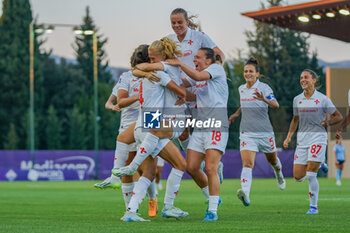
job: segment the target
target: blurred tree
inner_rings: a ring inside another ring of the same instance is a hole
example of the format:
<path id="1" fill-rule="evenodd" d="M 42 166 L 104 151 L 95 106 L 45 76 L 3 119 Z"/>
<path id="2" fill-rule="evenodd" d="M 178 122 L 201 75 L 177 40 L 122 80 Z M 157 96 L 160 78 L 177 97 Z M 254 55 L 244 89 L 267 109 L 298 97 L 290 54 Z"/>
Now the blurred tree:
<path id="1" fill-rule="evenodd" d="M 75 52 L 78 65 L 82 70 L 86 80 L 87 80 L 88 86 L 84 86 L 86 91 L 89 93 L 92 93 L 93 77 L 93 35 L 77 35 L 75 38 L 75 43 L 73 46 Z M 97 54 L 98 70 L 98 76 L 99 82 L 111 82 L 111 74 L 108 69 L 108 61 L 106 61 L 107 57 L 104 47 L 107 41 L 107 37 L 103 39 L 103 35 L 98 35 L 98 29 L 94 23 L 90 13 L 89 7 L 87 5 L 86 10 L 86 14 L 83 19 L 83 24 L 79 26 L 83 30 L 94 30 L 96 34 L 97 38 L 97 46 L 98 50 Z"/>
<path id="2" fill-rule="evenodd" d="M 45 136 L 46 141 L 47 149 L 52 150 L 56 150 L 61 149 L 61 144 L 62 138 L 61 133 L 62 135 L 62 124 L 61 120 L 57 115 L 55 108 L 51 105 L 50 104 L 47 114 L 47 124 L 45 129 L 46 137 Z"/>
<path id="3" fill-rule="evenodd" d="M 99 94 L 100 92 L 99 101 L 100 125 L 100 133 L 99 137 L 100 147 L 106 149 L 114 150 L 115 148 L 116 138 L 118 134 L 118 132 L 120 121 L 121 112 L 117 112 L 108 110 L 105 109 L 105 104 L 110 95 L 112 91 L 113 86 L 105 83 L 99 83 Z"/>
<path id="4" fill-rule="evenodd" d="M 4 0 L 3 3 L 2 15 L 0 19 L 0 79 L 1 83 L 0 88 L 0 132 L 9 132 L 10 128 L 10 122 L 18 122 L 20 117 L 28 110 L 29 103 L 28 98 L 29 55 L 29 25 L 32 19 L 29 0 Z M 7 135 L 4 133 L 0 135 L 0 141 L 5 143 Z M 18 133 L 22 134 L 21 130 L 17 126 Z M 1 143 L 0 148 L 4 148 L 3 143 Z M 18 143 L 23 146 L 22 142 Z"/>
<path id="5" fill-rule="evenodd" d="M 15 129 L 15 125 L 12 123 L 10 123 L 10 128 L 8 134 L 6 135 L 7 137 L 7 141 L 4 145 L 4 149 L 7 150 L 14 150 L 18 149 L 18 145 L 19 139 Z"/>
<path id="6" fill-rule="evenodd" d="M 28 112 L 29 102 L 29 25 L 32 21 L 32 14 L 29 0 L 4 0 L 2 15 L 0 19 L 0 78 L 1 82 L 0 89 L 0 132 L 6 132 L 9 130 L 10 122 L 21 122 L 22 116 Z M 38 98 L 37 85 L 41 83 L 43 78 L 39 69 L 40 58 L 39 47 L 44 43 L 37 38 L 34 40 L 35 62 L 35 96 L 35 105 L 39 107 L 36 111 L 40 108 L 40 99 Z M 27 129 L 18 124 L 16 127 L 16 131 L 19 136 L 18 148 L 22 149 L 26 148 L 26 141 Z M 6 134 L 0 134 L 0 142 L 6 141 Z M 0 148 L 3 148 L 2 142 Z"/>
<path id="7" fill-rule="evenodd" d="M 70 110 L 67 115 L 68 115 L 68 119 L 69 133 L 68 137 L 69 139 L 69 145 L 67 149 L 77 149 L 82 150 L 87 149 L 86 132 L 87 121 L 86 118 L 85 114 L 81 113 L 78 108 L 77 105 L 74 105 L 73 109 Z"/>
<path id="8" fill-rule="evenodd" d="M 238 49 L 236 58 L 229 59 L 225 62 L 224 67 L 227 75 L 228 81 L 229 92 L 228 109 L 228 114 L 230 115 L 234 113 L 239 108 L 240 104 L 240 96 L 238 92 L 238 88 L 241 84 L 245 83 L 243 76 L 243 71 L 245 59 L 242 56 L 242 50 Z M 233 149 L 237 149 L 239 144 L 239 134 L 240 116 L 230 126 L 230 131 L 228 143 L 226 148 Z"/>

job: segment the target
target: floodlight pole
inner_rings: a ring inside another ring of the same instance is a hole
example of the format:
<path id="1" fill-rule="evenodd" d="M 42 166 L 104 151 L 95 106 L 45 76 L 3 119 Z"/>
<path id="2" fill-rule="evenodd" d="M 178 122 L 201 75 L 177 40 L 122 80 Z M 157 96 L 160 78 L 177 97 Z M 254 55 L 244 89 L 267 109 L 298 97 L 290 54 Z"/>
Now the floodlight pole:
<path id="1" fill-rule="evenodd" d="M 99 119 L 98 112 L 98 74 L 97 53 L 98 49 L 97 42 L 97 38 L 95 30 L 93 33 L 93 67 L 94 87 L 94 140 L 95 160 L 95 179 L 98 179 L 98 171 L 99 165 L 98 161 L 99 155 L 98 148 L 99 150 L 99 143 L 98 130 L 99 132 L 98 123 Z"/>
<path id="2" fill-rule="evenodd" d="M 35 158 L 35 142 L 34 135 L 35 137 L 34 116 L 34 36 L 35 38 L 34 25 L 32 21 L 29 26 L 29 55 L 30 53 L 29 60 L 30 64 L 29 69 L 29 93 L 30 97 L 29 118 L 29 122 L 30 152 L 30 157 L 32 164 L 32 166 L 34 166 Z"/>

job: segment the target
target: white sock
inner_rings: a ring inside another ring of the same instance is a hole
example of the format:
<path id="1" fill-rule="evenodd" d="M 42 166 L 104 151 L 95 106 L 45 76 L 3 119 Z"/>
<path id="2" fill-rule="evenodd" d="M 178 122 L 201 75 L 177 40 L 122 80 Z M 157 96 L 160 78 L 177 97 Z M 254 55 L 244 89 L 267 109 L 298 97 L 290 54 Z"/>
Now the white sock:
<path id="1" fill-rule="evenodd" d="M 205 195 L 207 201 L 208 199 L 209 201 L 209 190 L 207 185 L 206 187 L 205 187 L 201 189 L 203 194 Z"/>
<path id="2" fill-rule="evenodd" d="M 219 200 L 219 196 L 209 196 L 209 206 L 208 211 L 212 212 L 216 214 L 217 213 L 217 209 Z"/>
<path id="3" fill-rule="evenodd" d="M 179 141 L 180 146 L 182 149 L 182 150 L 186 152 L 189 142 L 189 136 L 188 138 L 182 141 L 178 138 L 178 143 Z"/>
<path id="4" fill-rule="evenodd" d="M 158 190 L 162 190 L 163 188 L 161 180 L 159 180 L 159 183 L 157 185 Z"/>
<path id="5" fill-rule="evenodd" d="M 116 147 L 114 161 L 114 167 L 112 168 L 120 168 L 126 165 L 125 164 L 125 163 L 128 158 L 129 154 L 129 150 L 130 146 L 127 144 L 120 142 L 117 141 L 116 143 Z"/>
<path id="6" fill-rule="evenodd" d="M 166 187 L 166 192 L 164 200 L 164 205 L 165 207 L 169 207 L 173 206 L 174 200 L 178 192 L 180 185 L 181 180 L 184 173 L 184 172 L 174 168 L 173 167 L 168 177 Z"/>
<path id="7" fill-rule="evenodd" d="M 241 185 L 242 189 L 244 192 L 248 197 L 249 199 L 250 190 L 252 182 L 252 169 L 247 167 L 243 167 L 242 169 L 241 176 Z"/>
<path id="8" fill-rule="evenodd" d="M 148 198 L 153 200 L 156 199 L 157 195 L 157 186 L 155 180 L 156 179 L 154 179 L 149 186 L 147 191 L 148 197 Z"/>
<path id="9" fill-rule="evenodd" d="M 306 176 L 305 176 L 300 179 L 294 179 L 298 182 L 303 182 L 306 178 Z"/>
<path id="10" fill-rule="evenodd" d="M 160 139 L 156 136 L 151 134 L 152 133 L 147 133 L 147 134 L 144 139 L 139 148 L 135 157 L 129 166 L 135 170 L 139 167 L 142 162 L 155 150 L 158 144 L 159 140 Z"/>
<path id="11" fill-rule="evenodd" d="M 112 174 L 111 173 L 110 179 L 111 183 L 120 183 L 121 182 L 121 178 L 119 177 L 117 177 Z"/>
<path id="12" fill-rule="evenodd" d="M 146 192 L 148 188 L 151 183 L 151 181 L 145 177 L 141 176 L 137 183 L 135 185 L 133 190 L 131 199 L 128 206 L 128 211 L 133 212 L 137 212 L 139 205 L 142 201 L 146 194 Z"/>
<path id="13" fill-rule="evenodd" d="M 277 164 L 275 165 L 271 165 L 272 167 L 276 172 L 277 173 L 281 171 L 282 166 L 280 161 L 278 157 L 277 158 Z"/>
<path id="14" fill-rule="evenodd" d="M 126 208 L 127 209 L 131 198 L 133 189 L 134 188 L 134 184 L 133 182 L 131 183 L 122 183 L 122 191 L 123 195 Z"/>
<path id="15" fill-rule="evenodd" d="M 307 172 L 306 175 L 309 185 L 309 191 L 310 203 L 310 207 L 314 207 L 317 208 L 317 204 L 319 191 L 319 184 L 317 180 L 317 173 L 313 172 Z"/>

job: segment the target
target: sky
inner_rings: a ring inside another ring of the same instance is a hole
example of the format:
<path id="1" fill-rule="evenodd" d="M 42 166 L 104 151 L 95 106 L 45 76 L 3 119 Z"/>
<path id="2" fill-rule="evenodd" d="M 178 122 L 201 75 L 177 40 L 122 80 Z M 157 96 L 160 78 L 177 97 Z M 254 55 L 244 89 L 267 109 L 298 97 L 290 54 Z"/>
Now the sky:
<path id="1" fill-rule="evenodd" d="M 77 25 L 81 24 L 84 15 L 86 6 L 90 6 L 90 13 L 99 29 L 99 33 L 109 39 L 105 47 L 110 65 L 116 67 L 129 67 L 129 59 L 134 49 L 140 44 L 148 44 L 169 34 L 173 33 L 170 23 L 170 14 L 172 10 L 178 7 L 184 8 L 191 14 L 197 15 L 203 30 L 228 57 L 236 56 L 238 49 L 243 49 L 243 52 L 248 52 L 244 30 L 254 30 L 253 20 L 240 14 L 244 12 L 259 10 L 261 2 L 266 4 L 267 0 L 175 0 L 171 1 L 166 0 L 53 0 L 30 0 L 33 16 L 37 18 L 38 23 L 72 24 Z M 333 62 L 345 60 L 350 60 L 350 48 L 349 43 L 314 35 L 310 39 L 311 51 L 317 50 L 319 58 L 329 62 Z M 71 28 L 56 28 L 52 34 L 46 35 L 47 41 L 43 47 L 53 50 L 53 54 L 68 58 L 74 58 L 74 53 L 72 46 L 75 38 Z M 311 0 L 289 0 L 290 4 L 306 2 Z"/>

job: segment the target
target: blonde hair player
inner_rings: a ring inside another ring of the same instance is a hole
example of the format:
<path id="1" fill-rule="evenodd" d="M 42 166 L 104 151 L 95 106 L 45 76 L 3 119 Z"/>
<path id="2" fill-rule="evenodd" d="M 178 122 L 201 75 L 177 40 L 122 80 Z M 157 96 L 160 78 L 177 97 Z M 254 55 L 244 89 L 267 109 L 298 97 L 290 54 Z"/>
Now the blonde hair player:
<path id="1" fill-rule="evenodd" d="M 186 162 L 178 149 L 168 138 L 172 136 L 177 137 L 182 133 L 171 128 L 168 130 L 150 130 L 149 132 L 142 130 L 143 124 L 143 113 L 151 110 L 155 112 L 153 116 L 155 120 L 160 116 L 160 112 L 165 106 L 170 105 L 179 112 L 184 111 L 185 107 L 181 107 L 181 102 L 184 102 L 185 92 L 183 88 L 180 88 L 177 82 L 181 82 L 180 76 L 172 76 L 172 79 L 167 73 L 159 71 L 155 74 L 162 78 L 156 78 L 154 84 L 146 79 L 141 82 L 140 91 L 140 99 L 141 107 L 138 120 L 134 132 L 134 137 L 140 145 L 135 158 L 129 166 L 124 167 L 117 169 L 113 169 L 112 173 L 117 176 L 123 176 L 132 174 L 143 161 L 153 164 L 154 158 L 160 150 L 159 155 L 171 164 L 173 168 L 170 173 L 168 179 L 164 201 L 164 207 L 162 211 L 162 216 L 168 218 L 184 218 L 189 214 L 174 206 L 174 200 L 179 189 L 181 180 L 186 166 Z M 136 214 L 139 205 L 150 182 L 155 176 L 155 167 L 147 166 L 144 172 L 150 173 L 154 176 L 147 178 L 142 176 L 139 181 L 135 186 L 134 190 L 134 194 L 131 200 L 127 212 L 124 216 L 124 221 L 147 221 Z M 169 56 L 174 57 L 176 51 L 176 44 L 168 38 L 163 38 L 162 40 L 153 42 L 149 49 L 149 55 L 151 63 L 158 63 Z M 164 64 L 164 71 L 173 75 L 175 71 L 169 66 Z M 147 73 L 136 69 L 133 73 L 136 75 L 147 76 Z M 128 144 L 135 140 L 124 138 L 122 142 Z"/>
<path id="2" fill-rule="evenodd" d="M 297 128 L 298 128 L 297 139 L 297 145 L 294 157 L 294 178 L 297 182 L 301 182 L 307 179 L 309 184 L 309 193 L 310 207 L 306 214 L 318 214 L 318 208 L 317 206 L 319 190 L 319 184 L 317 180 L 317 172 L 321 164 L 325 158 L 327 143 L 327 132 L 325 128 L 328 126 L 336 124 L 342 120 L 342 116 L 328 97 L 316 90 L 315 85 L 319 78 L 315 72 L 309 69 L 305 69 L 300 76 L 300 84 L 303 92 L 295 97 L 293 101 L 293 115 L 288 134 L 283 144 L 283 148 L 287 149 L 290 141 Z M 327 120 L 326 116 L 328 113 L 332 116 Z"/>
<path id="3" fill-rule="evenodd" d="M 245 64 L 244 69 L 244 77 L 247 83 L 242 85 L 238 88 L 240 96 L 240 108 L 228 118 L 231 124 L 241 113 L 242 115 L 240 126 L 240 149 L 242 161 L 241 184 L 241 189 L 237 190 L 237 195 L 244 205 L 245 206 L 250 206 L 250 191 L 253 177 L 252 176 L 252 169 L 254 168 L 254 164 L 256 153 L 260 151 L 264 153 L 267 160 L 274 170 L 278 185 L 281 190 L 284 190 L 286 185 L 282 170 L 282 166 L 277 156 L 274 133 L 268 114 L 268 107 L 279 108 L 279 105 L 275 97 L 271 88 L 265 83 L 259 81 L 260 72 L 259 71 L 258 61 L 254 58 L 250 58 Z"/>
<path id="4" fill-rule="evenodd" d="M 119 131 L 119 134 L 123 133 L 125 130 L 137 120 L 139 109 L 139 89 L 140 81 L 134 76 L 133 76 L 131 71 L 122 73 L 117 83 L 114 87 L 110 96 L 105 105 L 106 109 L 114 111 L 121 111 L 121 119 Z M 122 182 L 120 185 L 120 178 L 112 175 L 102 182 L 94 185 L 96 188 L 103 189 L 111 188 L 115 189 L 121 186 L 126 208 L 128 207 L 134 186 L 134 181 L 133 176 L 128 176 L 122 177 Z M 138 64 L 149 61 L 148 52 L 148 45 L 139 45 L 134 51 L 130 59 L 130 64 L 133 69 Z M 128 157 L 119 157 L 116 150 L 114 160 L 114 168 L 115 168 L 129 164 L 136 154 L 137 147 L 136 143 L 129 145 L 129 152 Z M 153 186 L 148 189 L 149 203 L 151 204 L 156 200 L 156 188 L 154 183 Z M 157 210 L 150 208 L 150 216 L 155 216 L 156 211 Z M 117 100 L 117 104 L 113 103 Z"/>

